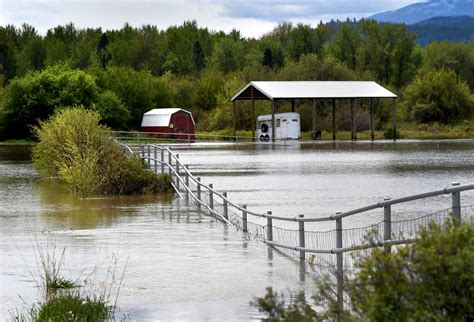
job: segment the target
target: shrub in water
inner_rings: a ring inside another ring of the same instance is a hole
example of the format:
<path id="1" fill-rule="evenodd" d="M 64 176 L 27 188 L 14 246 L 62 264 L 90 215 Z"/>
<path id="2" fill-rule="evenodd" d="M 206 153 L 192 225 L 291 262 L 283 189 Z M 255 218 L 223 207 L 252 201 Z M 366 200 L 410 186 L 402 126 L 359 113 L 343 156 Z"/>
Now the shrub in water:
<path id="1" fill-rule="evenodd" d="M 62 181 L 68 183 L 74 191 L 84 197 L 97 194 L 123 194 L 153 192 L 153 193 L 170 191 L 171 187 L 169 176 L 159 176 L 145 169 L 139 160 L 133 158 L 129 159 L 123 152 L 121 148 L 107 132 L 107 128 L 99 124 L 100 117 L 97 112 L 79 107 L 60 109 L 47 121 L 41 122 L 39 127 L 33 128 L 40 142 L 33 148 L 33 161 L 38 170 L 49 176 L 57 177 Z"/>

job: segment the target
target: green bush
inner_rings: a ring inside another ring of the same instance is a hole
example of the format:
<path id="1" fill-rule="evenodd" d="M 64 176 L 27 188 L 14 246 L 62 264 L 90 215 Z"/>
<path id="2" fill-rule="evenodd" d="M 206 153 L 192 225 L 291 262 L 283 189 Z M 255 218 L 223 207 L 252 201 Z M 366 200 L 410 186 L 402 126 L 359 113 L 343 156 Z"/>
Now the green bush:
<path id="1" fill-rule="evenodd" d="M 58 177 L 62 181 L 68 183 L 74 191 L 84 197 L 99 194 L 119 194 L 167 192 L 171 190 L 170 178 L 164 175 L 159 176 L 145 169 L 139 160 L 135 158 L 128 158 L 121 148 L 107 132 L 107 128 L 99 124 L 100 118 L 97 112 L 79 107 L 58 110 L 50 120 L 41 122 L 39 127 L 34 128 L 40 143 L 33 147 L 33 162 L 38 170 L 48 176 Z"/>
<path id="2" fill-rule="evenodd" d="M 446 69 L 441 69 L 436 71 L 426 70 L 421 70 L 410 84 L 406 88 L 402 96 L 401 106 L 406 112 L 410 120 L 412 120 L 423 123 L 435 122 L 444 123 L 452 123 L 464 119 L 468 119 L 472 117 L 473 108 L 474 104 L 469 87 L 465 82 L 459 79 L 453 71 Z"/>
<path id="3" fill-rule="evenodd" d="M 316 313 L 301 294 L 295 297 L 288 306 L 284 302 L 282 296 L 270 289 L 265 297 L 256 299 L 253 304 L 268 315 L 266 321 L 308 321 L 331 320 L 337 318 L 341 320 L 386 321 L 474 321 L 474 244 L 474 222 L 467 222 L 459 226 L 449 223 L 443 226 L 432 224 L 422 232 L 419 240 L 412 245 L 401 246 L 391 252 L 385 252 L 383 248 L 374 248 L 368 257 L 360 256 L 356 258 L 356 270 L 352 277 L 346 277 L 347 283 L 344 288 L 350 301 L 346 311 L 338 313 L 335 296 L 335 285 L 329 280 L 320 280 L 317 286 L 318 292 L 312 296 L 316 306 L 321 308 L 328 304 L 327 309 Z"/>

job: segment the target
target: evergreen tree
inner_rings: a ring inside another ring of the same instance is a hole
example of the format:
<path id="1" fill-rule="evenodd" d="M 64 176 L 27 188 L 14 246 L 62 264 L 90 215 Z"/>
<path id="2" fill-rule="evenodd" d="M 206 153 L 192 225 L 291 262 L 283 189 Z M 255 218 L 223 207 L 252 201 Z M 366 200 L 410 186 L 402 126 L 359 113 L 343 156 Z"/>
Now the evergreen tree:
<path id="1" fill-rule="evenodd" d="M 192 55 L 194 67 L 199 74 L 205 67 L 205 56 L 200 42 L 198 40 L 194 43 Z"/>
<path id="2" fill-rule="evenodd" d="M 269 68 L 273 68 L 274 65 L 272 51 L 270 48 L 266 48 L 264 52 L 263 63 L 263 65 Z"/>
<path id="3" fill-rule="evenodd" d="M 106 69 L 106 67 L 108 63 L 111 59 L 112 57 L 110 53 L 107 48 L 108 44 L 109 44 L 109 40 L 106 34 L 107 33 L 103 33 L 101 37 L 97 46 L 97 56 L 101 65 L 103 69 Z"/>

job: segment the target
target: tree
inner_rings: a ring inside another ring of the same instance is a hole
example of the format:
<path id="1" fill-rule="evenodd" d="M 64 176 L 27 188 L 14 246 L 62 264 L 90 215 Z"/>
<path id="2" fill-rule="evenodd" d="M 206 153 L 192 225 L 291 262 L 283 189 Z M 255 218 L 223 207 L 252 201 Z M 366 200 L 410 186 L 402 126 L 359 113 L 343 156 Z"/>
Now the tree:
<path id="1" fill-rule="evenodd" d="M 109 90 L 115 93 L 131 114 L 126 127 L 133 129 L 139 129 L 140 127 L 142 118 L 144 113 L 152 109 L 172 106 L 172 100 L 171 91 L 165 78 L 161 78 L 153 77 L 149 71 L 136 71 L 130 67 L 110 67 L 105 70 L 96 71 L 97 81 L 100 87 L 104 90 Z"/>
<path id="2" fill-rule="evenodd" d="M 241 40 L 236 40 L 231 37 L 223 37 L 218 43 L 215 52 L 215 60 L 219 68 L 223 73 L 227 73 L 240 70 L 243 66 L 244 62 L 244 49 Z"/>
<path id="3" fill-rule="evenodd" d="M 314 53 L 318 55 L 322 54 L 321 53 L 321 45 L 319 41 L 317 33 L 308 25 L 306 25 L 299 23 L 296 28 L 291 29 L 291 40 L 289 46 L 289 51 L 291 56 L 295 61 L 299 60 L 300 56 L 307 54 Z"/>
<path id="4" fill-rule="evenodd" d="M 195 70 L 199 73 L 204 69 L 205 65 L 205 57 L 204 52 L 201 45 L 199 41 L 195 41 L 193 48 L 192 57 Z"/>
<path id="5" fill-rule="evenodd" d="M 450 69 L 456 73 L 461 79 L 467 82 L 472 90 L 474 90 L 474 46 L 472 42 L 470 44 L 456 43 L 445 41 L 441 42 L 433 42 L 426 47 L 424 54 L 424 67 L 431 69 L 438 69 L 445 68 Z"/>
<path id="6" fill-rule="evenodd" d="M 112 58 L 112 54 L 108 51 L 107 47 L 109 44 L 109 40 L 106 33 L 103 33 L 98 43 L 96 53 L 99 60 L 100 64 L 103 69 L 106 69 L 106 67 L 108 63 Z"/>
<path id="7" fill-rule="evenodd" d="M 1 135 L 5 138 L 25 138 L 30 136 L 31 127 L 38 124 L 38 120 L 45 120 L 51 116 L 57 108 L 65 106 L 83 105 L 90 107 L 98 96 L 99 90 L 94 78 L 90 75 L 82 71 L 74 70 L 61 66 L 54 66 L 40 72 L 30 73 L 23 77 L 14 80 L 6 87 L 5 100 L 3 108 L 3 116 L 1 121 L 3 124 L 3 132 Z"/>
<path id="8" fill-rule="evenodd" d="M 262 64 L 268 68 L 273 68 L 274 64 L 273 60 L 272 51 L 270 48 L 265 48 L 263 59 L 263 60 Z"/>
<path id="9" fill-rule="evenodd" d="M 403 94 L 401 106 L 406 112 L 409 119 L 423 123 L 437 122 L 444 123 L 451 123 L 472 116 L 473 100 L 468 85 L 464 82 L 458 79 L 453 71 L 445 69 L 437 71 L 431 71 L 421 70 L 412 82 L 406 88 Z"/>
<path id="10" fill-rule="evenodd" d="M 335 39 L 333 43 L 330 47 L 330 51 L 333 55 L 336 58 L 347 65 L 351 69 L 355 70 L 357 65 L 357 50 L 360 45 L 361 40 L 361 36 L 356 27 L 352 24 L 346 22 L 340 24 L 339 29 L 335 36 Z"/>

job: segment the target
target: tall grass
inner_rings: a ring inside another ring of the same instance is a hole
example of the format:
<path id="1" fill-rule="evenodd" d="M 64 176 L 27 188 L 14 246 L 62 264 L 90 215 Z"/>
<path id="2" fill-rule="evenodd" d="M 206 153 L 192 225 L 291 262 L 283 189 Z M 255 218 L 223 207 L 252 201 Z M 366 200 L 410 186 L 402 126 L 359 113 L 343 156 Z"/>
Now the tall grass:
<path id="1" fill-rule="evenodd" d="M 42 294 L 42 298 L 25 310 L 26 312 L 17 311 L 11 318 L 16 321 L 105 321 L 114 319 L 118 299 L 126 268 L 126 263 L 122 271 L 118 269 L 118 258 L 113 254 L 111 263 L 107 269 L 105 275 L 100 281 L 96 275 L 99 267 L 94 268 L 90 274 L 84 278 L 78 279 L 81 283 L 72 281 L 62 275 L 62 270 L 65 260 L 66 248 L 59 250 L 55 244 L 42 246 L 37 239 L 36 244 L 35 255 L 38 271 L 35 275 L 30 268 L 30 273 L 34 278 Z"/>

